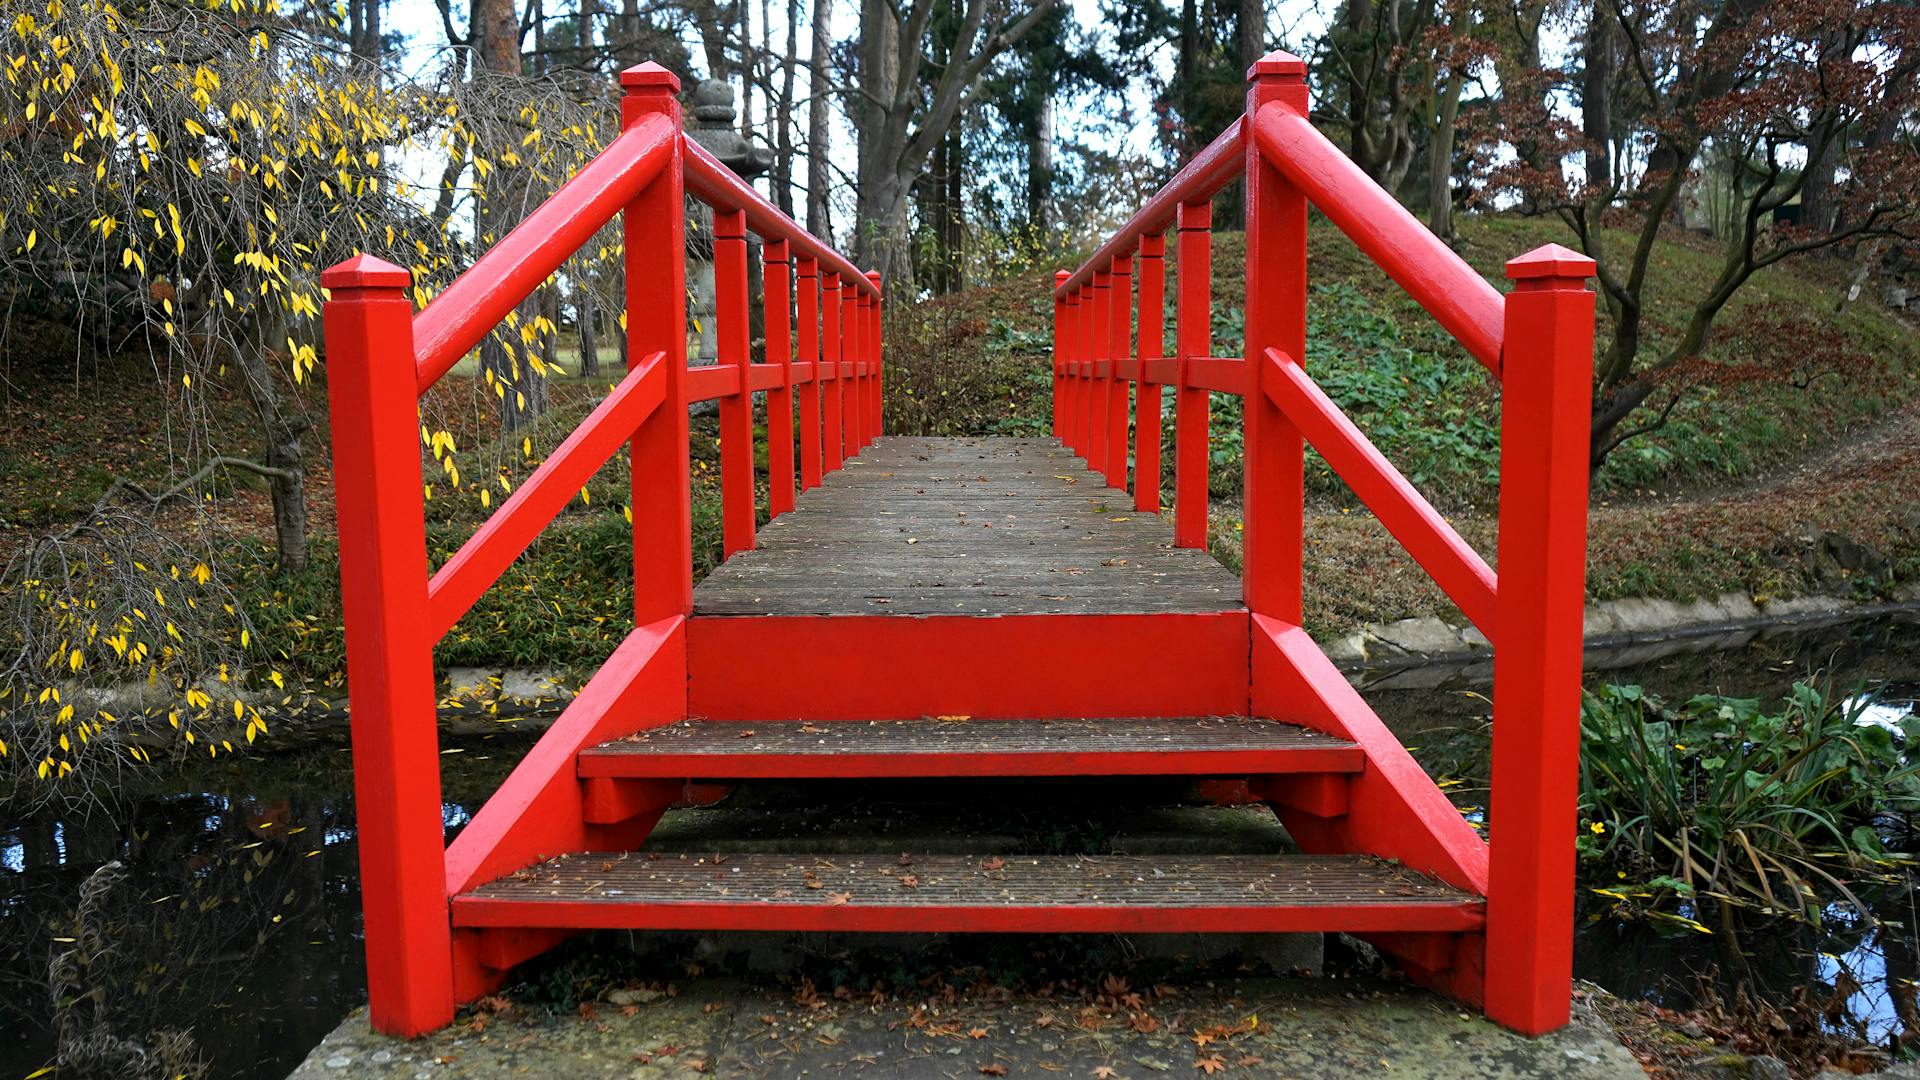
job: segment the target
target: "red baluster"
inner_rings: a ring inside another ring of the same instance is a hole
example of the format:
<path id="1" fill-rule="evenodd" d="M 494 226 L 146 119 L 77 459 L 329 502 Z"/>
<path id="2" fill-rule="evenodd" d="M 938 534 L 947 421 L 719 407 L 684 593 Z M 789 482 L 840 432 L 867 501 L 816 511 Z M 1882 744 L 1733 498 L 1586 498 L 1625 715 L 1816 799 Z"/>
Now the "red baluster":
<path id="1" fill-rule="evenodd" d="M 840 368 L 843 346 L 841 321 L 842 307 L 840 277 L 836 271 L 823 274 L 822 296 L 823 328 L 823 361 L 819 369 L 827 381 L 822 383 L 824 469 L 829 473 L 840 468 L 843 460 L 842 425 L 842 400 Z"/>
<path id="2" fill-rule="evenodd" d="M 800 256 L 798 260 L 798 345 L 800 362 L 808 366 L 810 375 L 799 387 L 800 417 L 800 470 L 802 491 L 820 486 L 822 473 L 821 398 L 822 362 L 821 358 L 819 277 L 816 260 L 810 256 Z"/>
<path id="3" fill-rule="evenodd" d="M 1141 369 L 1135 392 L 1134 480 L 1135 510 L 1157 513 L 1160 505 L 1162 428 L 1161 419 L 1163 396 L 1160 382 L 1152 381 L 1146 368 L 1149 360 L 1160 359 L 1164 347 L 1165 235 L 1157 233 L 1143 236 L 1138 257 L 1138 318 L 1137 355 Z"/>
<path id="4" fill-rule="evenodd" d="M 1128 255 L 1115 256 L 1108 280 L 1106 336 L 1111 375 L 1107 390 L 1105 423 L 1108 454 L 1105 473 L 1109 487 L 1124 490 L 1128 487 L 1130 382 L 1122 370 L 1131 353 L 1132 303 L 1132 257 Z"/>
<path id="5" fill-rule="evenodd" d="M 755 497 L 752 399 L 749 381 L 749 338 L 746 228 L 744 211 L 715 210 L 713 215 L 714 261 L 718 364 L 733 368 L 738 379 L 733 392 L 720 399 L 719 416 L 722 489 L 722 535 L 723 557 L 755 547 Z"/>
<path id="6" fill-rule="evenodd" d="M 764 325 L 767 354 L 766 361 L 781 367 L 780 382 L 767 394 L 767 420 L 769 495 L 769 515 L 777 515 L 793 510 L 795 497 L 794 378 L 792 364 L 792 280 L 786 240 L 768 240 L 763 247 L 762 261 Z"/>
<path id="7" fill-rule="evenodd" d="M 1177 282 L 1176 347 L 1180 369 L 1176 398 L 1175 439 L 1175 542 L 1178 547 L 1207 548 L 1210 446 L 1210 393 L 1190 385 L 1190 360 L 1210 354 L 1211 202 L 1181 203 L 1177 212 L 1178 275 Z"/>

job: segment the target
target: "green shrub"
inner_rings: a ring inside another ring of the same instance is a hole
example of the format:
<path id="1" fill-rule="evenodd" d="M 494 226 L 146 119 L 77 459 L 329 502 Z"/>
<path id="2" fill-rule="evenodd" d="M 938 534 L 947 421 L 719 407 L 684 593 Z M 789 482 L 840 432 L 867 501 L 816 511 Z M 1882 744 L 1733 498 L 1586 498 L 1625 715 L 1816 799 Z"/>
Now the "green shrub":
<path id="1" fill-rule="evenodd" d="M 1585 696 L 1582 723 L 1580 846 L 1584 855 L 1629 883 L 1599 891 L 1618 900 L 1710 897 L 1816 919 L 1824 902 L 1835 895 L 1853 899 L 1843 875 L 1890 864 L 1877 824 L 1884 816 L 1920 808 L 1920 769 L 1901 752 L 1920 732 L 1920 719 L 1909 716 L 1895 729 L 1861 720 L 1870 700 L 1798 682 L 1774 713 L 1765 710 L 1760 700 L 1701 695 L 1670 707 L 1636 686 L 1608 685 Z"/>

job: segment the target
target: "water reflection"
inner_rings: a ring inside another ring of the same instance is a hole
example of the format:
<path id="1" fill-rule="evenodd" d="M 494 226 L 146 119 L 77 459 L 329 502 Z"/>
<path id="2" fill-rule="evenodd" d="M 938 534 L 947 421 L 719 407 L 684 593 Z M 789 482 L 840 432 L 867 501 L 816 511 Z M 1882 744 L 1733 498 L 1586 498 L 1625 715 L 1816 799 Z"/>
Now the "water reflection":
<path id="1" fill-rule="evenodd" d="M 350 795 L 299 791 L 277 794 L 190 791 L 146 796 L 71 819 L 44 811 L 0 827 L 0 1037 L 0 1076 L 23 1076 L 52 1062 L 64 1044 L 70 1076 L 172 1074 L 201 1060 L 212 1078 L 281 1077 L 365 994 L 354 810 Z M 449 803 L 442 812 L 451 834 L 468 819 L 464 805 Z"/>

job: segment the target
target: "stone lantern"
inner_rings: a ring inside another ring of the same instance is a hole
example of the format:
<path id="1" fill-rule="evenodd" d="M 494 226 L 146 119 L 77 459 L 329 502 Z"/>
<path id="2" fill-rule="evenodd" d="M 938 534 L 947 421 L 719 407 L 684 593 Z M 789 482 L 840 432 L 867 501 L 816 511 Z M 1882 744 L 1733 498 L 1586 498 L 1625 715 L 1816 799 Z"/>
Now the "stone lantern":
<path id="1" fill-rule="evenodd" d="M 733 172 L 749 182 L 772 167 L 774 155 L 770 149 L 754 145 L 737 130 L 734 92 L 730 84 L 718 78 L 701 81 L 692 92 L 687 134 Z M 698 364 L 713 363 L 717 357 L 716 304 L 713 258 L 712 212 L 703 204 L 691 202 L 688 217 L 688 286 L 692 293 L 692 314 L 700 328 L 692 362 Z"/>

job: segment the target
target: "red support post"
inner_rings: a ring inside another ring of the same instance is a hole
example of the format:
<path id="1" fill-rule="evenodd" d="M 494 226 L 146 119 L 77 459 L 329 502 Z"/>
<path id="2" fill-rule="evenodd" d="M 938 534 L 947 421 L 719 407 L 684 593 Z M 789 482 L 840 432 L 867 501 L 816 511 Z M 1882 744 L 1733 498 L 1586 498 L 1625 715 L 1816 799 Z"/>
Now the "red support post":
<path id="1" fill-rule="evenodd" d="M 858 453 L 867 446 L 871 365 L 870 361 L 871 327 L 869 317 L 870 297 L 857 289 L 854 294 L 857 346 L 855 354 L 856 372 L 852 386 L 854 391 L 849 418 L 852 433 L 851 442 Z"/>
<path id="2" fill-rule="evenodd" d="M 1065 421 L 1066 394 L 1067 378 L 1065 372 L 1069 354 L 1067 337 L 1068 297 L 1056 294 L 1054 301 L 1053 340 L 1053 367 L 1051 411 L 1051 434 L 1071 447 L 1071 442 Z M 1060 270 L 1053 276 L 1056 290 L 1060 288 L 1070 275 L 1068 271 Z"/>
<path id="3" fill-rule="evenodd" d="M 839 366 L 843 353 L 841 284 L 838 272 L 829 272 L 823 275 L 822 293 L 823 331 L 823 356 L 819 371 L 826 381 L 822 382 L 824 471 L 830 473 L 841 468 L 844 456 L 842 440 L 842 381 L 839 375 Z"/>
<path id="4" fill-rule="evenodd" d="M 1113 374 L 1112 363 L 1110 325 L 1111 268 L 1098 270 L 1093 274 L 1092 302 L 1088 328 L 1091 361 L 1095 366 L 1095 377 L 1092 383 L 1088 412 L 1089 446 L 1088 465 L 1091 470 L 1104 475 L 1109 474 L 1109 450 L 1108 397 Z M 1099 373 L 1102 368 L 1107 372 L 1103 375 Z"/>
<path id="5" fill-rule="evenodd" d="M 1102 385 L 1097 376 L 1098 347 L 1093 328 L 1098 324 L 1098 272 L 1091 275 L 1081 291 L 1078 338 L 1083 374 L 1080 400 L 1077 407 L 1080 436 L 1079 453 L 1089 471 L 1097 471 L 1098 435 L 1095 423 L 1096 407 Z"/>
<path id="6" fill-rule="evenodd" d="M 792 279 L 786 240 L 769 240 L 763 245 L 762 264 L 764 323 L 768 363 L 781 367 L 781 382 L 767 394 L 768 473 L 770 486 L 769 515 L 774 516 L 793 510 L 795 501 L 794 379 L 792 364 Z"/>
<path id="7" fill-rule="evenodd" d="M 1304 513 L 1304 445 L 1302 436 L 1260 384 L 1265 366 L 1253 363 L 1245 404 L 1243 584 L 1245 602 L 1251 611 L 1297 625 L 1301 621 Z M 1246 146 L 1246 302 L 1245 357 L 1256 358 L 1275 348 L 1297 365 L 1305 352 L 1306 257 L 1307 203 L 1303 193 L 1287 182 L 1253 139 Z M 1255 120 L 1264 108 L 1306 111 L 1308 100 L 1304 60 L 1283 52 L 1273 52 L 1255 63 L 1248 73 L 1247 116 Z"/>
<path id="8" fill-rule="evenodd" d="M 881 278 L 878 272 L 870 271 L 865 274 L 874 291 L 869 301 L 871 375 L 868 430 L 869 444 L 883 433 L 884 418 L 883 409 L 884 369 L 883 333 L 884 295 Z"/>
<path id="9" fill-rule="evenodd" d="M 624 212 L 623 225 L 629 371 L 655 352 L 664 352 L 665 391 L 662 404 L 636 432 L 631 442 L 630 460 L 636 626 L 692 612 L 692 582 L 688 408 L 686 378 L 687 313 L 684 259 L 671 254 L 685 251 L 683 142 L 675 139 L 671 157 L 659 175 Z M 678 79 L 658 64 L 646 63 L 621 72 L 623 129 L 662 113 L 679 129 Z"/>
<path id="10" fill-rule="evenodd" d="M 1210 331 L 1211 245 L 1211 202 L 1181 203 L 1176 216 L 1178 259 L 1176 330 L 1176 352 L 1179 359 L 1179 381 L 1176 393 L 1175 442 L 1175 542 L 1177 547 L 1206 549 L 1208 540 L 1210 392 L 1191 385 L 1190 371 L 1194 358 L 1204 358 L 1211 352 Z"/>
<path id="11" fill-rule="evenodd" d="M 453 958 L 444 870 L 444 843 L 432 645 L 428 628 L 427 565 L 411 302 L 406 295 L 411 276 L 403 269 L 362 254 L 324 272 L 320 283 L 332 293 L 324 312 L 343 612 L 345 623 L 355 789 L 360 815 L 359 852 L 371 1023 L 380 1031 L 411 1037 L 450 1023 L 454 1012 Z"/>
<path id="12" fill-rule="evenodd" d="M 1150 359 L 1160 359 L 1164 348 L 1165 239 L 1164 234 L 1154 233 L 1142 236 L 1138 257 L 1138 326 L 1136 352 L 1142 370 L 1135 389 L 1134 446 L 1134 506 L 1137 511 L 1157 513 L 1160 509 L 1162 414 L 1163 395 L 1161 383 L 1150 381 L 1145 366 Z"/>
<path id="13" fill-rule="evenodd" d="M 733 368 L 737 377 L 736 390 L 719 400 L 719 420 L 722 488 L 722 536 L 723 558 L 755 547 L 755 498 L 752 395 L 749 383 L 749 339 L 746 224 L 743 210 L 715 210 L 713 214 L 714 271 L 718 366 Z"/>
<path id="14" fill-rule="evenodd" d="M 819 487 L 822 476 L 821 393 L 822 363 L 821 355 L 819 277 L 817 259 L 803 255 L 797 261 L 798 348 L 800 361 L 809 366 L 810 376 L 799 388 L 800 429 L 800 481 L 802 491 Z"/>
<path id="15" fill-rule="evenodd" d="M 1109 486 L 1121 490 L 1128 487 L 1130 383 L 1122 371 L 1123 362 L 1132 355 L 1132 255 L 1120 255 L 1115 257 L 1108 280 L 1107 337 L 1112 376 L 1107 389 L 1105 420 L 1107 435 L 1107 466 L 1105 472 Z"/>
<path id="16" fill-rule="evenodd" d="M 860 368 L 860 287 L 848 280 L 841 283 L 841 380 L 835 382 L 841 399 L 841 447 L 848 458 L 860 453 L 860 378 L 856 374 Z"/>
<path id="17" fill-rule="evenodd" d="M 1084 457 L 1084 437 L 1081 422 L 1084 413 L 1083 398 L 1084 384 L 1078 370 L 1082 357 L 1081 336 L 1081 290 L 1075 288 L 1066 297 L 1066 322 L 1064 330 L 1064 353 L 1068 368 L 1064 400 L 1061 407 L 1066 411 L 1062 421 L 1064 444 L 1077 455 Z"/>
<path id="18" fill-rule="evenodd" d="M 1501 457 L 1489 881 L 1487 919 L 1485 1010 L 1490 1019 L 1525 1033 L 1537 1034 L 1563 1026 L 1569 1018 L 1572 950 L 1577 800 L 1594 306 L 1586 281 L 1596 270 L 1593 260 L 1557 245 L 1546 245 L 1506 264 L 1515 289 L 1505 298 L 1501 390 Z"/>

